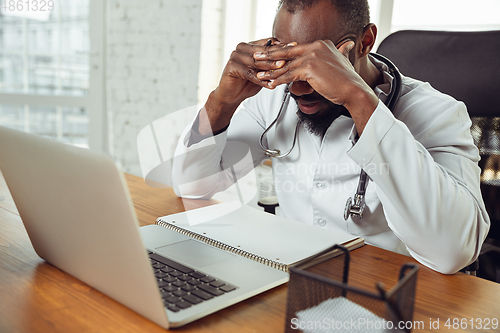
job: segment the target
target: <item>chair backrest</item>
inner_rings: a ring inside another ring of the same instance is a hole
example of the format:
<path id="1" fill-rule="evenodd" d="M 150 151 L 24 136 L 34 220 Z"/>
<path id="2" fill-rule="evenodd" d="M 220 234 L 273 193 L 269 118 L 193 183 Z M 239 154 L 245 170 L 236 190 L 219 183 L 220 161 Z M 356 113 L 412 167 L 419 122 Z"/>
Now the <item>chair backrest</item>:
<path id="1" fill-rule="evenodd" d="M 480 166 L 483 171 L 481 176 L 483 197 L 492 222 L 489 236 L 500 241 L 500 172 L 500 31 L 461 32 L 426 31 L 407 30 L 395 32 L 382 41 L 377 52 L 391 59 L 403 75 L 428 82 L 436 89 L 452 96 L 456 99 L 464 102 L 472 119 L 471 132 L 482 156 Z"/>
<path id="2" fill-rule="evenodd" d="M 466 104 L 471 117 L 500 117 L 500 31 L 462 32 L 426 31 L 407 30 L 393 33 L 381 42 L 377 52 L 390 58 L 404 75 L 428 82 L 436 89 L 450 95 Z"/>

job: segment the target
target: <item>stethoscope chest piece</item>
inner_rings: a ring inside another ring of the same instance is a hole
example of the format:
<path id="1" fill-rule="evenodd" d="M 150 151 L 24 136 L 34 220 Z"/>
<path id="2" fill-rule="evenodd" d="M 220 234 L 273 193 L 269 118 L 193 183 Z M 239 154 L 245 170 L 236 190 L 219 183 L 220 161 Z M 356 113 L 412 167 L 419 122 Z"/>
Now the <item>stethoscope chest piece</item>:
<path id="1" fill-rule="evenodd" d="M 271 157 L 280 158 L 281 156 L 281 151 L 277 149 L 266 149 L 265 154 L 267 157 Z"/>
<path id="2" fill-rule="evenodd" d="M 351 197 L 348 198 L 346 204 L 344 212 L 344 219 L 346 220 L 351 216 L 357 216 L 361 219 L 363 218 L 363 214 L 366 207 L 364 196 L 356 193 L 354 196 L 354 203 Z"/>

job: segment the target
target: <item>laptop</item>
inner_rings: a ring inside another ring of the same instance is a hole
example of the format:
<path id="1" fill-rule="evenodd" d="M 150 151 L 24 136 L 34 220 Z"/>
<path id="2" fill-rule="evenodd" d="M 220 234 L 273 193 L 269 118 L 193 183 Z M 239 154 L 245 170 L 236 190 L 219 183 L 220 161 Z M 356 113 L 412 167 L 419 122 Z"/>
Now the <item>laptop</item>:
<path id="1" fill-rule="evenodd" d="M 0 126 L 0 167 L 34 248 L 38 255 L 46 261 L 114 299 L 164 328 L 181 326 L 279 285 L 288 281 L 289 275 L 284 272 L 216 248 L 160 226 L 152 225 L 140 228 L 123 175 L 112 159 L 104 154 L 72 146 Z"/>

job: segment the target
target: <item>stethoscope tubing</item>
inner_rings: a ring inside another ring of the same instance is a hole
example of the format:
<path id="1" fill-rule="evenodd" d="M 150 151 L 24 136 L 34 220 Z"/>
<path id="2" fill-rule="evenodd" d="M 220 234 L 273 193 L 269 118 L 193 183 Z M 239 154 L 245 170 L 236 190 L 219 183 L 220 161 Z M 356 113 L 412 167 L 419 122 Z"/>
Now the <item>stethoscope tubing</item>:
<path id="1" fill-rule="evenodd" d="M 267 157 L 281 158 L 285 157 L 290 154 L 294 147 L 295 147 L 298 131 L 300 124 L 300 120 L 297 121 L 295 128 L 294 137 L 292 145 L 290 149 L 286 153 L 282 154 L 280 150 L 276 149 L 272 149 L 264 146 L 264 138 L 268 131 L 276 124 L 284 110 L 286 110 L 288 106 L 290 98 L 290 93 L 287 84 L 285 91 L 284 98 L 277 116 L 273 122 L 268 126 L 262 134 L 259 140 L 259 144 L 265 153 Z"/>

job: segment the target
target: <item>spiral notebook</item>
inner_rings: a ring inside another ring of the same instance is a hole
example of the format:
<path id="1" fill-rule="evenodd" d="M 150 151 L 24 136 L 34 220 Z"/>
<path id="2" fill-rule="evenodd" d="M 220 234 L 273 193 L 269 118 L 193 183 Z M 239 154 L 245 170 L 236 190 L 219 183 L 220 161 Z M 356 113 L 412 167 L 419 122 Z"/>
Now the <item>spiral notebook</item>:
<path id="1" fill-rule="evenodd" d="M 161 217 L 156 220 L 156 224 L 215 247 L 253 260 L 286 272 L 292 266 L 299 266 L 303 267 L 313 265 L 321 261 L 334 257 L 338 253 L 329 250 L 334 244 L 342 244 L 350 250 L 355 249 L 365 244 L 363 239 L 345 232 L 328 230 L 316 227 L 270 214 L 248 206 L 233 209 L 228 205 L 221 204 L 190 211 Z"/>

